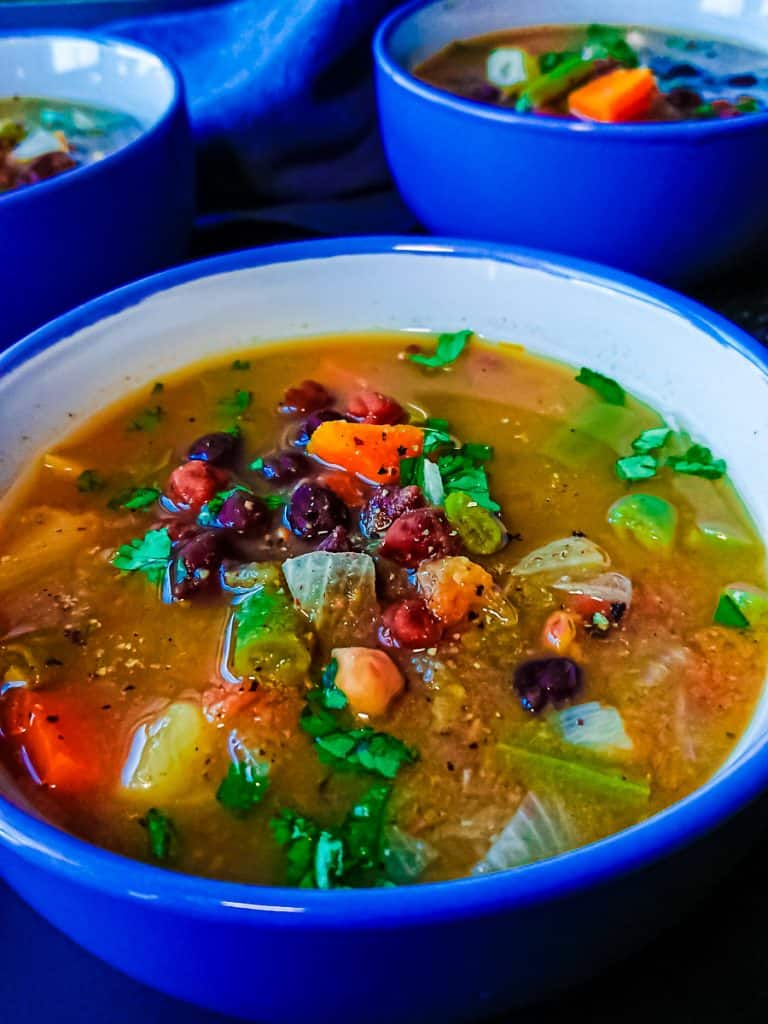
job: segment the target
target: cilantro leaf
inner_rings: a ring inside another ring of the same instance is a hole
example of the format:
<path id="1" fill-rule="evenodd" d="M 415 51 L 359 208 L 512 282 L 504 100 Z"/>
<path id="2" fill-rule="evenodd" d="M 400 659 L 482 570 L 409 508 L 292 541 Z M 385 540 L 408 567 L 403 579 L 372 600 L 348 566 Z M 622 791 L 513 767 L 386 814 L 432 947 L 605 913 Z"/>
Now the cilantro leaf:
<path id="1" fill-rule="evenodd" d="M 265 504 L 270 509 L 276 509 L 286 506 L 289 502 L 289 496 L 282 493 L 271 493 L 273 494 L 262 495 L 261 497 Z"/>
<path id="2" fill-rule="evenodd" d="M 314 820 L 291 809 L 284 809 L 270 821 L 273 837 L 286 852 L 286 878 L 289 883 L 305 888 L 329 889 L 341 886 L 376 883 L 381 862 L 386 813 L 392 787 L 388 784 L 374 783 L 352 807 L 338 828 L 324 828 Z"/>
<path id="3" fill-rule="evenodd" d="M 173 854 L 177 837 L 175 827 L 169 817 L 162 811 L 156 808 L 150 808 L 144 819 L 148 833 L 149 845 L 152 856 L 157 860 L 162 861 L 168 860 Z"/>
<path id="4" fill-rule="evenodd" d="M 238 491 L 247 491 L 247 488 L 241 485 L 236 486 L 216 493 L 209 501 L 203 504 L 197 517 L 198 524 L 205 527 L 208 527 L 215 524 L 218 515 L 227 499 L 233 494 Z"/>
<path id="5" fill-rule="evenodd" d="M 626 30 L 617 27 L 601 24 L 590 24 L 587 30 L 587 41 L 582 55 L 585 60 L 605 59 L 617 61 L 625 67 L 632 68 L 637 67 L 639 60 L 638 55 L 626 39 Z"/>
<path id="6" fill-rule="evenodd" d="M 582 366 L 575 380 L 594 390 L 604 401 L 610 404 L 621 406 L 625 405 L 626 395 L 624 389 L 614 380 L 600 373 Z"/>
<path id="7" fill-rule="evenodd" d="M 428 419 L 423 427 L 424 433 L 423 452 L 427 454 L 445 446 L 453 446 L 453 441 L 448 429 L 448 422 L 444 420 Z"/>
<path id="8" fill-rule="evenodd" d="M 719 598 L 717 606 L 712 620 L 717 624 L 733 628 L 742 629 L 749 628 L 750 622 L 730 595 L 726 593 L 722 593 Z"/>
<path id="9" fill-rule="evenodd" d="M 164 383 L 161 381 L 156 381 L 153 385 L 151 390 L 151 394 L 154 395 L 160 393 L 164 391 Z"/>
<path id="10" fill-rule="evenodd" d="M 167 529 L 163 528 L 148 531 L 143 538 L 134 538 L 127 544 L 122 545 L 112 559 L 112 564 L 119 570 L 128 572 L 135 571 L 143 572 L 149 580 L 155 583 L 159 582 L 164 575 L 171 552 L 171 540 Z"/>
<path id="11" fill-rule="evenodd" d="M 616 461 L 616 472 L 620 479 L 630 482 L 654 477 L 658 469 L 658 460 L 650 454 L 642 454 L 644 455 L 627 456 Z"/>
<path id="12" fill-rule="evenodd" d="M 500 505 L 490 497 L 488 478 L 484 465 L 478 464 L 472 456 L 467 453 L 467 445 L 459 451 L 439 457 L 437 463 L 443 483 L 445 495 L 458 491 L 465 493 L 479 505 L 493 512 L 500 512 Z"/>
<path id="13" fill-rule="evenodd" d="M 439 336 L 435 353 L 431 355 L 425 355 L 421 353 L 408 353 L 407 358 L 411 361 L 430 368 L 438 368 L 450 365 L 461 355 L 473 333 L 471 330 L 464 330 L 453 333 L 444 333 Z"/>
<path id="14" fill-rule="evenodd" d="M 247 390 L 237 389 L 231 396 L 227 396 L 219 400 L 218 405 L 219 412 L 222 417 L 229 419 L 236 419 L 242 416 L 249 407 L 252 400 L 252 392 Z"/>
<path id="15" fill-rule="evenodd" d="M 131 510 L 136 510 L 145 508 L 153 503 L 160 496 L 161 492 L 157 487 L 135 487 L 120 493 L 109 501 L 108 506 L 113 509 L 125 508 Z"/>
<path id="16" fill-rule="evenodd" d="M 98 471 L 94 469 L 85 469 L 77 478 L 76 482 L 78 491 L 85 493 L 89 493 L 102 490 L 106 487 L 106 481 Z"/>
<path id="17" fill-rule="evenodd" d="M 483 463 L 490 461 L 493 457 L 494 451 L 493 446 L 487 444 L 469 443 L 465 443 L 461 450 L 462 455 L 475 461 Z"/>
<path id="18" fill-rule="evenodd" d="M 331 710 L 341 710 L 347 707 L 348 701 L 346 694 L 336 686 L 335 680 L 338 673 L 338 662 L 335 657 L 322 669 L 319 685 L 315 689 L 318 695 L 318 701 L 322 707 Z"/>
<path id="19" fill-rule="evenodd" d="M 251 362 L 248 360 L 235 359 L 230 366 L 233 371 L 248 371 L 251 367 Z"/>
<path id="20" fill-rule="evenodd" d="M 264 461 L 263 457 L 258 457 L 249 464 L 249 470 L 256 471 L 261 471 L 264 465 Z"/>
<path id="21" fill-rule="evenodd" d="M 642 454 L 646 454 L 664 447 L 672 433 L 671 428 L 664 426 L 645 430 L 633 440 L 631 446 L 634 451 Z"/>
<path id="22" fill-rule="evenodd" d="M 714 458 L 710 449 L 700 444 L 692 444 L 684 455 L 669 455 L 665 463 L 676 472 L 703 477 L 712 480 L 721 478 L 728 471 L 724 460 Z"/>
<path id="23" fill-rule="evenodd" d="M 129 422 L 127 429 L 129 432 L 152 431 L 156 428 L 160 421 L 166 414 L 162 406 L 158 405 L 157 406 L 143 410 L 133 420 Z"/>
<path id="24" fill-rule="evenodd" d="M 250 759 L 230 764 L 226 775 L 218 787 L 216 799 L 236 817 L 243 817 L 261 802 L 269 786 L 269 763 Z"/>

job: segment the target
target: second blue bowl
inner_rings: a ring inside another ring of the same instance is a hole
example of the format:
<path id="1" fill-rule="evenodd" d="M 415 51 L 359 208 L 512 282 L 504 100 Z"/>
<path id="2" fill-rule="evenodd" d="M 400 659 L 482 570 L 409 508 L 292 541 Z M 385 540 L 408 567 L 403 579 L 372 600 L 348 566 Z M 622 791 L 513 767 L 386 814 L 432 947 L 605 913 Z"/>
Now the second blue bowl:
<path id="1" fill-rule="evenodd" d="M 415 0 L 390 15 L 380 27 L 374 42 L 380 123 L 388 160 L 401 194 L 419 220 L 434 233 L 536 246 L 613 265 L 660 281 L 679 284 L 714 274 L 743 258 L 764 253 L 768 245 L 768 112 L 731 120 L 634 125 L 606 125 L 519 114 L 459 98 L 418 81 L 410 71 L 426 57 L 453 40 L 524 25 L 605 22 L 662 26 L 689 35 L 720 37 L 768 48 L 768 9 L 745 14 L 739 4 L 738 15 L 702 12 L 699 0 L 676 0 L 673 15 L 667 0 L 584 0 Z"/>

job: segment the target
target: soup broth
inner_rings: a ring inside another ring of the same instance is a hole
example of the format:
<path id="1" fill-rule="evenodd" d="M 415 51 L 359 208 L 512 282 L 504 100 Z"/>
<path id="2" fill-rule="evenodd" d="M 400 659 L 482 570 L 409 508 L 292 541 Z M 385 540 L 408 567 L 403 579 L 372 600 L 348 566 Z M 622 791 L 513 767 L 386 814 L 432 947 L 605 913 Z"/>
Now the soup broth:
<path id="1" fill-rule="evenodd" d="M 768 101 L 768 53 L 721 40 L 682 37 L 648 27 L 581 26 L 529 26 L 453 42 L 418 66 L 413 73 L 423 81 L 462 97 L 521 112 L 604 121 L 671 121 L 728 118 L 764 110 Z"/>
<path id="2" fill-rule="evenodd" d="M 749 720 L 766 676 L 768 611 L 763 548 L 717 457 L 608 380 L 460 332 L 435 339 L 408 334 L 337 337 L 261 346 L 157 381 L 100 413 L 42 457 L 3 499 L 0 559 L 0 754 L 24 795 L 48 820 L 113 851 L 200 875 L 249 882 L 322 887 L 428 881 L 509 868 L 578 846 L 642 820 L 697 788 L 724 762 Z"/>
<path id="3" fill-rule="evenodd" d="M 96 162 L 137 138 L 142 130 L 140 123 L 131 116 L 112 110 L 54 100 L 22 97 L 0 98 L 0 193 L 46 179 L 75 168 Z"/>

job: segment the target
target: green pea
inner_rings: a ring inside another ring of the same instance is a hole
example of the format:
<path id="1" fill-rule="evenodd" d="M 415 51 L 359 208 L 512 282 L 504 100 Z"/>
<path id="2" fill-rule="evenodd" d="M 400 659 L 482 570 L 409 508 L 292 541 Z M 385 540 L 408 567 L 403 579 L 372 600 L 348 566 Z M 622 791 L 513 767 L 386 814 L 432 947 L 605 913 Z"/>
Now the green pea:
<path id="1" fill-rule="evenodd" d="M 444 504 L 446 517 L 455 528 L 468 551 L 475 554 L 493 554 L 506 544 L 506 532 L 500 520 L 488 510 L 482 507 L 466 493 L 458 491 L 447 494 Z"/>

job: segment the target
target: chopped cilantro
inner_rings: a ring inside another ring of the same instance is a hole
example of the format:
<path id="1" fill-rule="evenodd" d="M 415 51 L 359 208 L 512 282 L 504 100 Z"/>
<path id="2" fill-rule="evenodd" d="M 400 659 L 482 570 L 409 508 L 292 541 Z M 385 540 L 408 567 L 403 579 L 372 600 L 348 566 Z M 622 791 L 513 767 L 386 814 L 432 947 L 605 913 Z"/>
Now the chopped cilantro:
<path id="1" fill-rule="evenodd" d="M 695 444 L 690 446 L 684 455 L 670 455 L 665 463 L 676 472 L 703 477 L 712 480 L 721 478 L 726 472 L 727 468 L 724 460 L 714 458 L 710 449 L 700 444 Z"/>
<path id="2" fill-rule="evenodd" d="M 230 764 L 227 774 L 218 787 L 216 799 L 235 816 L 240 817 L 247 815 L 263 798 L 269 786 L 269 763 L 250 759 Z"/>
<path id="3" fill-rule="evenodd" d="M 122 545 L 112 559 L 112 564 L 121 571 L 138 571 L 145 573 L 149 580 L 156 583 L 162 579 L 171 553 L 171 540 L 166 528 L 148 531 L 143 538 L 134 538 L 127 544 Z"/>
<path id="4" fill-rule="evenodd" d="M 484 465 L 467 452 L 467 445 L 459 451 L 439 457 L 437 461 L 446 494 L 458 491 L 465 493 L 480 506 L 494 512 L 500 511 L 500 505 L 490 497 L 488 479 Z"/>
<path id="5" fill-rule="evenodd" d="M 208 502 L 204 503 L 198 514 L 197 521 L 200 526 L 208 527 L 215 524 L 218 514 L 226 501 L 231 495 L 237 491 L 248 491 L 243 485 L 236 485 L 236 486 L 216 493 Z"/>
<path id="6" fill-rule="evenodd" d="M 120 493 L 109 501 L 108 506 L 113 509 L 125 508 L 131 510 L 136 510 L 145 508 L 155 502 L 162 492 L 157 487 L 135 487 Z"/>
<path id="7" fill-rule="evenodd" d="M 151 394 L 154 395 L 163 392 L 164 388 L 163 382 L 157 380 L 154 384 L 151 390 Z"/>
<path id="8" fill-rule="evenodd" d="M 425 355 L 421 353 L 408 353 L 408 360 L 430 368 L 438 368 L 450 365 L 461 355 L 473 333 L 471 330 L 463 330 L 453 333 L 444 333 L 439 336 L 435 353 L 431 355 Z"/>
<path id="9" fill-rule="evenodd" d="M 423 427 L 424 435 L 423 451 L 425 454 L 430 453 L 444 446 L 453 446 L 453 441 L 448 429 L 448 422 L 444 420 L 432 419 L 427 419 Z"/>
<path id="10" fill-rule="evenodd" d="M 626 39 L 626 30 L 617 27 L 601 24 L 590 24 L 587 30 L 587 40 L 582 55 L 585 60 L 614 60 L 626 67 L 632 68 L 637 67 L 639 60 L 638 55 Z"/>
<path id="11" fill-rule="evenodd" d="M 166 414 L 162 406 L 158 405 L 154 407 L 145 409 L 140 413 L 129 423 L 127 428 L 129 432 L 147 431 L 151 431 L 155 429 L 161 420 Z"/>
<path id="12" fill-rule="evenodd" d="M 648 454 L 629 456 L 616 460 L 616 472 L 620 479 L 630 482 L 654 477 L 658 469 L 658 461 L 654 456 Z"/>
<path id="13" fill-rule="evenodd" d="M 625 405 L 626 395 L 624 389 L 614 380 L 600 373 L 582 366 L 575 380 L 594 390 L 604 401 L 610 404 L 621 406 Z"/>
<path id="14" fill-rule="evenodd" d="M 339 827 L 324 828 L 314 820 L 291 809 L 283 809 L 270 823 L 274 838 L 286 852 L 286 880 L 291 884 L 306 888 L 330 889 L 340 886 L 376 884 L 382 859 L 382 850 L 387 808 L 392 786 L 385 783 L 374 783 L 352 807 Z"/>
<path id="15" fill-rule="evenodd" d="M 218 406 L 219 411 L 222 416 L 229 419 L 236 419 L 242 416 L 249 407 L 252 400 L 252 392 L 246 390 L 238 389 L 230 396 L 224 397 L 219 401 Z"/>
<path id="16" fill-rule="evenodd" d="M 493 457 L 494 451 L 493 446 L 487 444 L 469 443 L 465 443 L 461 450 L 461 454 L 478 462 L 484 463 L 490 461 Z"/>
<path id="17" fill-rule="evenodd" d="M 339 771 L 366 771 L 392 780 L 402 765 L 416 762 L 417 754 L 397 738 L 369 727 L 348 728 L 341 724 L 334 713 L 346 709 L 348 701 L 345 694 L 336 686 L 335 681 L 338 666 L 335 659 L 324 669 L 319 683 L 307 693 L 306 704 L 300 719 L 301 728 L 314 740 L 319 759 Z"/>
<path id="18" fill-rule="evenodd" d="M 251 367 L 251 362 L 248 360 L 235 359 L 230 366 L 233 371 L 248 371 Z"/>
<path id="19" fill-rule="evenodd" d="M 713 621 L 717 624 L 723 625 L 732 628 L 745 629 L 750 626 L 750 622 L 733 599 L 728 593 L 721 593 L 713 618 Z"/>
<path id="20" fill-rule="evenodd" d="M 269 509 L 276 509 L 286 506 L 289 502 L 289 496 L 281 493 L 271 493 L 273 494 L 261 495 L 262 499 Z"/>
<path id="21" fill-rule="evenodd" d="M 664 447 L 673 431 L 669 427 L 663 426 L 645 430 L 636 438 L 632 442 L 631 446 L 634 451 L 641 454 L 646 454 Z"/>
<path id="22" fill-rule="evenodd" d="M 145 817 L 145 822 L 148 833 L 150 851 L 153 857 L 161 862 L 167 860 L 172 856 L 176 838 L 176 830 L 170 818 L 162 811 L 156 808 L 150 808 Z"/>
<path id="23" fill-rule="evenodd" d="M 263 457 L 258 457 L 250 463 L 248 468 L 253 471 L 257 472 L 262 470 L 264 465 L 264 461 Z"/>
<path id="24" fill-rule="evenodd" d="M 80 492 L 87 493 L 103 490 L 106 485 L 106 481 L 98 471 L 94 469 L 85 469 L 76 479 L 77 488 Z"/>

